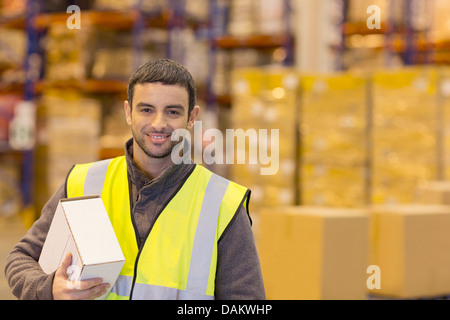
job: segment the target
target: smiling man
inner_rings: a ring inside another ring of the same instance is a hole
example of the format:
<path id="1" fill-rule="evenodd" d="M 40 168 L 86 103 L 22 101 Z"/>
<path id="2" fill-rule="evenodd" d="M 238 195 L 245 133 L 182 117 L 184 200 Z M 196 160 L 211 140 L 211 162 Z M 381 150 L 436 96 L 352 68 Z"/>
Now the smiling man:
<path id="1" fill-rule="evenodd" d="M 20 299 L 93 299 L 104 294 L 107 287 L 99 278 L 81 281 L 75 284 L 68 284 L 67 271 L 71 263 L 71 256 L 67 255 L 58 270 L 48 275 L 44 273 L 37 262 L 59 200 L 65 198 L 96 194 L 101 195 L 127 262 L 107 299 L 265 299 L 265 293 L 248 211 L 250 191 L 246 188 L 223 178 L 190 161 L 173 164 L 170 153 L 178 142 L 171 140 L 172 131 L 179 129 L 191 129 L 200 109 L 196 105 L 196 88 L 191 75 L 183 66 L 171 60 L 163 59 L 149 62 L 139 67 L 131 77 L 128 88 L 128 99 L 124 104 L 126 119 L 131 128 L 133 138 L 126 143 L 124 156 L 93 163 L 75 165 L 69 173 L 66 180 L 50 199 L 43 210 L 41 216 L 8 256 L 5 272 L 13 293 Z"/>
<path id="2" fill-rule="evenodd" d="M 189 100 L 188 91 L 184 88 L 178 85 L 169 85 L 159 82 L 151 83 L 135 84 L 132 101 L 135 100 L 134 109 L 127 100 L 125 103 L 125 111 L 128 124 L 130 125 L 133 137 L 133 148 L 135 161 L 145 167 L 140 167 L 151 176 L 156 176 L 164 167 L 172 164 L 170 158 L 172 150 L 178 142 L 171 140 L 172 132 L 177 129 L 191 129 L 196 118 L 199 112 L 199 107 L 195 106 L 189 107 Z"/>

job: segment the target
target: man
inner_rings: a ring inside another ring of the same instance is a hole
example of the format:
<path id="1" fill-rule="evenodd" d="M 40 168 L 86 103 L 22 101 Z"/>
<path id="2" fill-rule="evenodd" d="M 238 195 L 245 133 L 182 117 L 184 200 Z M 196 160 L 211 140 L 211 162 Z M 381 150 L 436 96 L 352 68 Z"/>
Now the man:
<path id="1" fill-rule="evenodd" d="M 37 262 L 59 199 L 100 193 L 126 258 L 124 268 L 107 298 L 117 299 L 264 299 L 265 295 L 259 263 L 247 211 L 249 190 L 214 174 L 203 167 L 185 159 L 181 164 L 173 164 L 171 154 L 172 150 L 178 142 L 171 140 L 172 131 L 179 129 L 191 129 L 199 113 L 194 82 L 189 72 L 181 65 L 171 60 L 161 59 L 141 65 L 130 78 L 128 89 L 128 100 L 124 104 L 126 119 L 131 128 L 133 138 L 126 143 L 126 155 L 111 160 L 75 166 L 70 172 L 65 183 L 54 194 L 43 209 L 41 216 L 8 256 L 5 271 L 13 293 L 20 299 L 94 299 L 104 294 L 109 286 L 100 279 L 91 279 L 68 285 L 67 270 L 71 263 L 71 256 L 67 255 L 57 271 L 49 275 L 44 274 Z"/>

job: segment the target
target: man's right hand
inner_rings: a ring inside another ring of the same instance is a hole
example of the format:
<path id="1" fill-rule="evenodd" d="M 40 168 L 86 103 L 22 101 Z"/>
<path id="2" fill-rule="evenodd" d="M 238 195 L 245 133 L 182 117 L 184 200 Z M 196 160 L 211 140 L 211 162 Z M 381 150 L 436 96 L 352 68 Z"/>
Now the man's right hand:
<path id="1" fill-rule="evenodd" d="M 63 260 L 61 265 L 56 272 L 55 275 L 52 288 L 53 300 L 92 300 L 104 295 L 109 287 L 109 283 L 103 283 L 102 278 L 94 278 L 86 280 L 74 281 L 68 280 L 68 275 L 67 271 L 71 264 L 72 258 L 72 254 L 68 253 Z"/>

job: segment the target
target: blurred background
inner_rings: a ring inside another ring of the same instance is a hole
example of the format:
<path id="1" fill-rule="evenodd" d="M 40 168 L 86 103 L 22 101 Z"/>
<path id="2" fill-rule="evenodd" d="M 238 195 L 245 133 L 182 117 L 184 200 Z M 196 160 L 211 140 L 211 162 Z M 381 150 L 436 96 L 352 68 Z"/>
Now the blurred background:
<path id="1" fill-rule="evenodd" d="M 43 206 L 73 165 L 122 155 L 125 141 L 131 136 L 123 112 L 127 81 L 134 69 L 144 62 L 155 58 L 169 58 L 179 61 L 191 71 L 197 84 L 203 129 L 268 129 L 269 136 L 248 140 L 243 151 L 263 145 L 277 157 L 279 169 L 276 175 L 260 175 L 260 169 L 269 166 L 258 161 L 253 164 L 214 164 L 208 167 L 214 171 L 252 189 L 250 210 L 269 299 L 307 299 L 446 298 L 450 293 L 450 193 L 450 70 L 450 0 L 108 0 L 76 1 L 0 0 L 0 227 L 1 267 L 11 247 L 39 216 Z M 2 272 L 0 279 L 0 298 L 11 298 Z M 270 143 L 271 129 L 279 129 L 279 143 L 276 147 Z M 378 266 L 373 273 L 367 271 L 370 265 Z M 72 4 L 81 10 L 67 10 Z"/>

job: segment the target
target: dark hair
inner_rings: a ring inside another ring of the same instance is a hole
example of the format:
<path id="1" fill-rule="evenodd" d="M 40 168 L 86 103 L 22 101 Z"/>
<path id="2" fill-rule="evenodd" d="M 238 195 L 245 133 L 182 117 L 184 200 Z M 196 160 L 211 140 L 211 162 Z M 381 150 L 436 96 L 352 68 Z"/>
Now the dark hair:
<path id="1" fill-rule="evenodd" d="M 132 75 L 129 81 L 128 88 L 128 100 L 132 108 L 132 102 L 134 90 L 134 86 L 137 84 L 151 83 L 160 82 L 167 85 L 179 85 L 187 90 L 189 99 L 189 104 L 188 115 L 192 111 L 196 103 L 196 87 L 192 76 L 186 68 L 177 62 L 169 59 L 159 59 L 150 61 L 138 67 L 138 68 Z"/>

